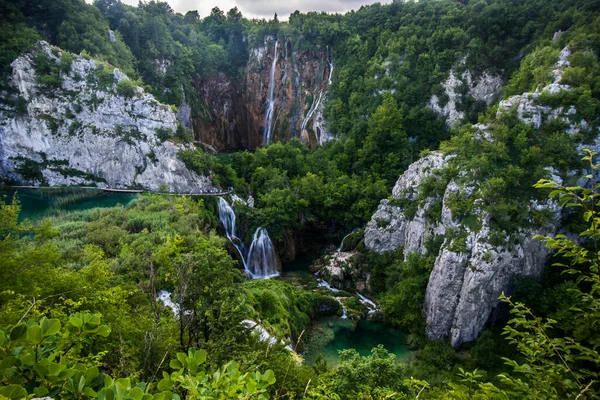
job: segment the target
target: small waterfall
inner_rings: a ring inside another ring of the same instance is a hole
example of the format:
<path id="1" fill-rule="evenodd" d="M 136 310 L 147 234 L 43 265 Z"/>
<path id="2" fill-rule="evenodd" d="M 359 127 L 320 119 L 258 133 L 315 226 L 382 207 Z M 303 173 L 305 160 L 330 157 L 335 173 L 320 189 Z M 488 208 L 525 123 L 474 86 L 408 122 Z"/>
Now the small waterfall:
<path id="1" fill-rule="evenodd" d="M 341 251 L 343 247 L 344 242 L 346 238 L 354 233 L 354 231 L 350 233 L 345 236 L 342 241 L 339 248 L 337 250 L 338 255 Z"/>
<path id="2" fill-rule="evenodd" d="M 236 216 L 234 211 L 232 208 L 223 197 L 219 197 L 219 202 L 218 206 L 219 214 L 219 220 L 223 225 L 225 229 L 227 238 L 231 242 L 238 252 L 242 260 L 245 269 L 247 269 L 245 256 L 244 253 L 244 246 L 242 242 L 236 235 Z"/>
<path id="3" fill-rule="evenodd" d="M 316 102 L 315 102 L 313 98 L 313 103 L 306 116 L 302 123 L 300 132 L 302 133 L 305 129 L 317 108 L 318 108 L 320 103 L 322 99 L 323 94 L 324 93 L 320 92 Z"/>
<path id="4" fill-rule="evenodd" d="M 239 253 L 245 271 L 254 278 L 263 279 L 271 278 L 279 275 L 277 268 L 277 260 L 274 247 L 266 229 L 259 227 L 255 232 L 249 250 L 246 255 L 246 248 L 241 240 L 236 236 L 236 216 L 234 210 L 223 197 L 220 197 L 218 206 L 219 212 L 219 219 L 225 229 L 227 237 Z"/>
<path id="5" fill-rule="evenodd" d="M 368 311 L 368 315 L 375 313 L 378 309 L 376 304 L 372 301 L 359 293 L 357 293 L 360 302 L 367 307 Z"/>
<path id="6" fill-rule="evenodd" d="M 279 275 L 277 268 L 277 261 L 273 245 L 267 231 L 259 226 L 253 236 L 253 240 L 249 250 L 247 260 L 246 262 L 247 270 L 253 278 L 257 278 L 264 279 L 274 277 Z"/>
<path id="7" fill-rule="evenodd" d="M 275 74 L 276 66 L 278 58 L 278 40 L 275 43 L 275 49 L 273 61 L 271 69 L 269 87 L 269 96 L 267 101 L 266 120 L 266 125 L 264 135 L 264 142 L 267 146 L 270 143 L 272 131 L 272 122 L 274 111 L 275 78 Z"/>
<path id="8" fill-rule="evenodd" d="M 332 76 L 334 68 L 332 58 L 329 53 L 329 48 L 327 45 L 327 61 L 329 65 L 330 69 L 328 80 L 328 84 L 331 85 L 332 83 Z"/>
<path id="9" fill-rule="evenodd" d="M 165 306 L 171 309 L 176 317 L 179 317 L 179 305 L 173 302 L 171 297 L 171 293 L 167 291 L 161 290 L 158 294 L 157 300 L 158 300 L 162 301 Z"/>
<path id="10" fill-rule="evenodd" d="M 347 319 L 347 310 L 345 306 L 341 300 L 343 298 L 339 297 L 335 297 L 336 301 L 341 305 L 343 313 L 342 314 L 340 317 L 342 319 Z"/>

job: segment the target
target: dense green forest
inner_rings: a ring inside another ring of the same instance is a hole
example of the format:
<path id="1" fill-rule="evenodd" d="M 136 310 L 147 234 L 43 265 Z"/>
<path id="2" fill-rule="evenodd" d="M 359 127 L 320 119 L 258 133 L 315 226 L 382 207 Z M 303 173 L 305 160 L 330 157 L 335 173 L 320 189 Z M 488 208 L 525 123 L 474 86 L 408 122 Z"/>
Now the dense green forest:
<path id="1" fill-rule="evenodd" d="M 209 16 L 175 13 L 167 3 L 150 1 L 132 7 L 115 0 L 0 0 L 0 91 L 10 94 L 11 62 L 40 40 L 121 70 L 131 79 L 118 85 L 117 94 L 132 98 L 138 85 L 174 110 L 189 102 L 194 115 L 202 107 L 195 86 L 197 79 L 221 73 L 241 84 L 250 53 L 269 36 L 307 51 L 331 51 L 336 66 L 325 109 L 326 124 L 337 140 L 311 147 L 297 138 L 254 149 L 214 155 L 196 143 L 194 132 L 180 124 L 172 141 L 191 145 L 178 155 L 188 168 L 255 202 L 236 204 L 237 221 L 247 243 L 258 226 L 267 229 L 284 266 L 300 256 L 322 257 L 326 244 L 337 244 L 351 231 L 341 250 L 355 250 L 361 270 L 370 276 L 371 297 L 379 304 L 379 323 L 406 332 L 410 357 L 400 360 L 380 346 L 366 356 L 353 349 L 343 350 L 336 366 L 321 358 L 308 366 L 299 356 L 309 345 L 311 326 L 322 317 L 366 314 L 358 300 L 341 304 L 336 293 L 319 286 L 315 277 L 302 278 L 301 285 L 282 280 L 249 280 L 219 224 L 217 200 L 143 193 L 130 203 L 109 208 L 53 212 L 45 219 L 23 220 L 18 197 L 0 197 L 0 398 L 154 399 L 389 399 L 532 399 L 597 398 L 600 394 L 600 294 L 597 160 L 585 147 L 598 150 L 595 141 L 600 123 L 600 0 L 425 0 L 374 4 L 346 14 L 292 13 L 288 21 L 247 19 L 237 10 L 213 9 Z M 554 250 L 541 279 L 517 278 L 510 297 L 504 297 L 502 315 L 474 341 L 455 349 L 446 341 L 429 341 L 422 311 L 426 288 L 441 242 L 454 236 L 457 253 L 465 248 L 466 229 L 481 230 L 477 216 L 485 213 L 492 241 L 513 246 L 509 239 L 527 228 L 540 233 L 553 217 L 545 210 L 531 212 L 530 201 L 544 202 L 550 195 L 564 210 L 560 225 L 569 236 L 538 237 Z M 450 126 L 427 105 L 433 94 L 445 104 L 450 100 L 442 84 L 452 69 L 457 76 L 468 70 L 474 77 L 492 74 L 504 82 L 499 97 L 503 100 L 552 84 L 561 52 L 567 45 L 572 53 L 559 81 L 571 90 L 539 94 L 538 103 L 552 109 L 575 107 L 569 120 L 544 121 L 538 128 L 524 122 L 516 107 L 499 113 L 500 106 L 475 99 L 464 82 L 457 89 L 462 120 Z M 427 253 L 403 255 L 403 249 L 381 254 L 366 249 L 363 230 L 384 198 L 411 217 L 432 198 L 440 201 L 423 218 L 441 222 L 444 201 L 461 227 L 427 243 Z M 393 185 L 410 164 L 438 150 L 451 159 L 439 174 L 425 181 L 410 200 L 391 197 Z M 48 89 L 60 83 L 62 68 L 38 57 L 36 74 Z M 444 200 L 444 190 L 450 181 L 473 189 Z M 158 299 L 162 290 L 171 293 L 178 308 L 171 309 Z M 266 341 L 246 321 L 257 321 L 270 337 Z M 575 133 L 568 133 L 572 120 L 582 127 Z"/>

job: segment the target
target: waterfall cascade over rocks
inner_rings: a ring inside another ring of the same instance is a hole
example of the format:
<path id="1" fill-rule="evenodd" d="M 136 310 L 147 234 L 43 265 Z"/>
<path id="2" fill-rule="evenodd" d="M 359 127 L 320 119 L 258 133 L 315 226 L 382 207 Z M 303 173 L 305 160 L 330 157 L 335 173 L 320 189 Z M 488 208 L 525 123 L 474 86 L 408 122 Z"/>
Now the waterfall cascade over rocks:
<path id="1" fill-rule="evenodd" d="M 245 270 L 247 270 L 245 255 L 245 250 L 243 242 L 237 237 L 236 232 L 236 217 L 235 213 L 233 209 L 227 202 L 223 197 L 219 197 L 218 209 L 219 211 L 219 220 L 223 225 L 225 229 L 226 235 L 229 240 L 237 250 L 242 260 Z"/>
<path id="2" fill-rule="evenodd" d="M 270 278 L 280 275 L 276 267 L 277 261 L 273 245 L 265 228 L 258 227 L 253 236 L 253 240 L 249 250 L 246 263 L 248 267 L 247 267 L 252 276 L 256 278 Z"/>
<path id="3" fill-rule="evenodd" d="M 279 272 L 277 269 L 277 260 L 274 247 L 266 229 L 260 227 L 255 231 L 248 253 L 241 239 L 237 237 L 235 224 L 236 222 L 236 216 L 234 210 L 223 197 L 219 197 L 219 219 L 225 229 L 227 237 L 239 253 L 243 263 L 244 269 L 252 278 L 262 279 L 266 279 L 278 276 Z"/>

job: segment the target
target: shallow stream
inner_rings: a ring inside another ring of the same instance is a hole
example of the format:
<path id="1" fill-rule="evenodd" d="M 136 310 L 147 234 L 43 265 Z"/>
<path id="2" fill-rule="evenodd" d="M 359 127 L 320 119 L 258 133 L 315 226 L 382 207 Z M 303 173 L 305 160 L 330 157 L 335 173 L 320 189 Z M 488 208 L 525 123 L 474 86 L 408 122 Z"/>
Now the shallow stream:
<path id="1" fill-rule="evenodd" d="M 367 356 L 371 354 L 371 350 L 381 344 L 389 352 L 396 355 L 398 360 L 403 360 L 411 354 L 406 345 L 407 335 L 395 329 L 390 328 L 376 322 L 365 319 L 354 321 L 337 317 L 324 317 L 314 322 L 307 332 L 307 347 L 303 357 L 306 364 L 314 364 L 320 353 L 330 366 L 336 365 L 340 361 L 339 350 L 354 349 L 362 356 Z M 306 287 L 308 281 L 314 280 L 316 286 L 317 278 L 309 271 L 313 260 L 307 259 L 298 259 L 294 262 L 283 266 L 283 271 L 279 279 L 298 286 Z"/>

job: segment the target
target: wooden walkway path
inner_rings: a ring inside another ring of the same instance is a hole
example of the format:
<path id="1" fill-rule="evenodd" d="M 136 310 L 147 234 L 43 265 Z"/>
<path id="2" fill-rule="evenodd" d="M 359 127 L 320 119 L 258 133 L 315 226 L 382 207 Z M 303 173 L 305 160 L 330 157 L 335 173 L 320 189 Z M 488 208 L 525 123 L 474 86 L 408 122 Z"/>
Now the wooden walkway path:
<path id="1" fill-rule="evenodd" d="M 17 190 L 23 189 L 27 190 L 50 189 L 81 189 L 101 191 L 111 193 L 135 194 L 148 193 L 160 194 L 174 196 L 224 196 L 233 193 L 233 188 L 230 188 L 226 191 L 219 191 L 214 189 L 196 192 L 183 193 L 163 192 L 146 190 L 126 189 L 101 188 L 97 187 L 71 186 L 59 187 L 53 186 L 48 187 L 32 186 L 4 186 L 7 188 Z"/>

